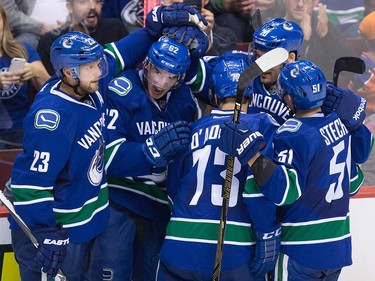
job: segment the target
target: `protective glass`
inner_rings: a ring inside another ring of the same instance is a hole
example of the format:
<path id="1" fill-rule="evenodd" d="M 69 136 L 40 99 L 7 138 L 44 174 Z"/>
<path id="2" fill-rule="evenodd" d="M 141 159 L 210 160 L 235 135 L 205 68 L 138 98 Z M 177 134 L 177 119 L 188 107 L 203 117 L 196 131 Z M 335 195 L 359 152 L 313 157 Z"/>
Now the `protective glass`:
<path id="1" fill-rule="evenodd" d="M 80 65 L 79 68 L 79 72 L 77 73 L 77 77 L 82 81 L 96 81 L 104 77 L 108 74 L 108 63 L 105 57 L 102 57 L 102 58 L 96 61 Z"/>
<path id="2" fill-rule="evenodd" d="M 279 76 L 276 82 L 276 92 L 279 97 L 283 102 L 284 100 L 284 96 L 287 94 L 282 87 L 279 81 L 280 77 L 281 76 Z"/>
<path id="3" fill-rule="evenodd" d="M 251 63 L 253 62 L 260 57 L 266 53 L 268 51 L 263 51 L 256 48 L 254 43 L 252 42 L 251 41 L 248 48 L 249 58 L 249 63 Z"/>
<path id="4" fill-rule="evenodd" d="M 92 4 L 101 4 L 104 2 L 101 0 L 76 0 L 74 1 L 81 5 Z"/>
<path id="5" fill-rule="evenodd" d="M 314 2 L 316 0 L 303 0 L 301 1 L 305 4 L 310 4 Z M 298 0 L 296 1 L 300 1 L 302 0 Z"/>
<path id="6" fill-rule="evenodd" d="M 170 90 L 171 89 L 177 85 L 181 77 L 180 75 L 173 74 L 165 71 L 155 66 L 151 63 L 149 61 L 149 70 L 145 72 L 145 76 L 146 80 L 155 86 L 160 89 L 166 90 Z"/>

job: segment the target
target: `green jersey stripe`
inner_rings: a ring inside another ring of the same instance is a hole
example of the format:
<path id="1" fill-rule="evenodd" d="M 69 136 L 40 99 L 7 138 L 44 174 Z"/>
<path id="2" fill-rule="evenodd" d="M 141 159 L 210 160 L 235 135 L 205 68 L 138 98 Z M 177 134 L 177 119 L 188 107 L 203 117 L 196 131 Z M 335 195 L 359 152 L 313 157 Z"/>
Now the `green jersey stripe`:
<path id="1" fill-rule="evenodd" d="M 23 187 L 13 188 L 12 186 L 12 192 L 14 199 L 14 204 L 17 205 L 25 205 L 37 203 L 39 202 L 53 200 L 53 198 L 52 189 L 30 188 L 21 188 Z"/>
<path id="2" fill-rule="evenodd" d="M 350 224 L 349 215 L 345 216 L 347 217 L 334 218 L 318 221 L 299 223 L 282 223 L 282 237 L 283 245 L 292 244 L 313 244 L 334 241 L 341 240 L 347 238 L 350 234 Z"/>
<path id="3" fill-rule="evenodd" d="M 195 240 L 200 241 L 204 243 L 208 241 L 217 241 L 218 237 L 219 229 L 219 221 L 216 222 L 212 221 L 213 222 L 198 220 L 172 220 L 168 223 L 167 230 L 167 236 L 172 237 L 176 240 L 178 239 L 185 241 Z M 250 224 L 246 225 L 240 223 L 228 221 L 226 227 L 225 240 L 227 243 L 244 244 L 250 244 L 255 241 Z"/>
<path id="4" fill-rule="evenodd" d="M 104 209 L 105 206 L 108 205 L 108 188 L 105 184 L 101 189 L 97 197 L 90 200 L 86 202 L 81 208 L 71 209 L 70 210 L 64 209 L 65 210 L 58 209 L 54 209 L 55 218 L 57 222 L 61 222 L 65 225 L 78 224 L 78 226 L 82 222 L 87 220 L 91 218 L 95 212 L 99 209 Z"/>
<path id="5" fill-rule="evenodd" d="M 107 170 L 116 154 L 121 144 L 127 140 L 124 138 L 120 138 L 122 139 L 117 139 L 117 140 L 112 142 L 106 146 L 105 153 L 105 170 Z"/>
<path id="6" fill-rule="evenodd" d="M 353 179 L 351 179 L 350 186 L 350 194 L 352 195 L 358 192 L 358 191 L 362 185 L 362 184 L 364 180 L 364 176 L 363 172 L 359 166 L 357 164 L 357 172 L 358 172 L 357 176 Z"/>
<path id="7" fill-rule="evenodd" d="M 62 223 L 64 228 L 67 228 L 80 226 L 85 224 L 91 221 L 94 216 L 98 213 L 107 208 L 109 204 L 108 200 L 106 203 L 106 204 L 100 207 L 95 209 L 88 218 L 84 219 L 85 220 L 78 221 L 74 223 L 64 223 L 62 220 L 61 223 Z M 59 223 L 58 219 L 57 222 Z"/>
<path id="8" fill-rule="evenodd" d="M 113 57 L 114 57 L 117 63 L 117 65 L 116 72 L 114 76 L 118 76 L 116 75 L 121 72 L 125 67 L 125 64 L 120 52 L 119 51 L 114 43 L 107 43 L 109 44 L 105 44 L 105 51 L 111 55 Z"/>
<path id="9" fill-rule="evenodd" d="M 131 179 L 127 178 L 120 178 L 108 177 L 108 182 L 110 187 L 115 188 L 124 189 L 128 191 L 140 194 L 163 204 L 169 204 L 167 194 L 156 185 L 148 184 L 141 182 L 135 181 Z"/>
<path id="10" fill-rule="evenodd" d="M 287 182 L 287 188 L 286 188 L 283 200 L 279 204 L 275 204 L 279 206 L 288 205 L 294 203 L 301 195 L 302 194 L 301 189 L 299 185 L 297 172 L 293 169 L 288 169 L 284 166 L 282 166 L 282 168 L 285 174 Z"/>

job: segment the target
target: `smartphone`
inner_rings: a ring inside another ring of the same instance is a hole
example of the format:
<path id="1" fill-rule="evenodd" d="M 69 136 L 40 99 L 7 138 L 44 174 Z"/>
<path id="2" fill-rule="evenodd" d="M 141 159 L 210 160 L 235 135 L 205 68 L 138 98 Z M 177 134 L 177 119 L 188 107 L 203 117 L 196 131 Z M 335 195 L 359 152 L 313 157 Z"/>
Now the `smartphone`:
<path id="1" fill-rule="evenodd" d="M 183 3 L 187 5 L 189 5 L 193 7 L 199 12 L 201 12 L 202 6 L 202 2 L 204 1 L 200 0 L 183 0 Z"/>
<path id="2" fill-rule="evenodd" d="M 14 58 L 11 60 L 11 64 L 9 68 L 9 72 L 14 72 L 12 73 L 18 72 L 24 69 L 24 68 L 26 61 L 25 59 L 21 58 Z"/>

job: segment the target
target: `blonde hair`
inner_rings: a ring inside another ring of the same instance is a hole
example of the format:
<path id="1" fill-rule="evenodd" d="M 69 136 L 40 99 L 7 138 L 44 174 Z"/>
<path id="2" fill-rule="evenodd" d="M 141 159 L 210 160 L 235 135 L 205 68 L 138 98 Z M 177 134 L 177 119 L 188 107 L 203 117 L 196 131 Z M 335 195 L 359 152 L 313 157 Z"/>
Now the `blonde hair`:
<path id="1" fill-rule="evenodd" d="M 13 37 L 7 18 L 6 13 L 3 7 L 3 6 L 0 5 L 0 17 L 3 21 L 3 36 L 0 40 L 0 47 L 5 55 L 9 57 L 11 59 L 15 57 L 21 58 L 28 59 L 28 56 L 25 48 Z"/>

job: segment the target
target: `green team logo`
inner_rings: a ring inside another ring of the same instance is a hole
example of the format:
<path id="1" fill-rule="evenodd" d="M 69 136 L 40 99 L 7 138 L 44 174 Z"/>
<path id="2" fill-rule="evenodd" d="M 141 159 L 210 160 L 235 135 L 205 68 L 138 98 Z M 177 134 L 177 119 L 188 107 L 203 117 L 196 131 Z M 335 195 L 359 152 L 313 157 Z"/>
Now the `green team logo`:
<path id="1" fill-rule="evenodd" d="M 58 127 L 60 121 L 60 117 L 59 113 L 53 110 L 47 109 L 42 109 L 37 112 L 35 118 L 34 124 L 35 128 L 40 129 L 47 129 L 51 131 L 56 130 Z"/>
<path id="2" fill-rule="evenodd" d="M 294 132 L 298 131 L 302 124 L 303 123 L 299 120 L 292 118 L 288 120 L 282 125 L 282 126 L 277 129 L 276 133 L 279 134 L 285 131 Z"/>
<path id="3" fill-rule="evenodd" d="M 124 77 L 120 77 L 116 79 L 115 79 L 108 88 L 114 92 L 121 96 L 125 96 L 126 95 L 131 91 L 132 87 L 132 82 L 128 79 Z"/>

